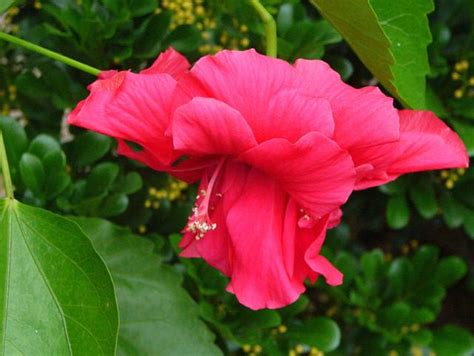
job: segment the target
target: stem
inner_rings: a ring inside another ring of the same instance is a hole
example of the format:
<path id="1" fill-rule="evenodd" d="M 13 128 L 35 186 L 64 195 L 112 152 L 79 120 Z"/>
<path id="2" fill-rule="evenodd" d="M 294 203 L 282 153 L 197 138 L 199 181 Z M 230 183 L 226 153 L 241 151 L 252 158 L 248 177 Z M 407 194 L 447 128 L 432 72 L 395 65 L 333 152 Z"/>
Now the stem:
<path id="1" fill-rule="evenodd" d="M 97 76 L 101 71 L 98 69 L 75 60 L 55 52 L 16 37 L 8 34 L 4 32 L 0 31 L 0 38 L 7 41 L 38 53 L 45 56 L 61 62 L 65 64 L 83 71 L 92 75 Z"/>
<path id="2" fill-rule="evenodd" d="M 8 162 L 8 160 L 4 143 L 2 131 L 0 129 L 0 165 L 2 170 L 4 186 L 7 199 L 8 198 L 14 199 L 13 189 Z"/>
<path id="3" fill-rule="evenodd" d="M 250 2 L 260 17 L 263 23 L 265 28 L 266 38 L 266 48 L 267 46 L 266 54 L 271 57 L 277 57 L 277 30 L 275 20 L 262 4 L 257 0 L 250 0 Z"/>

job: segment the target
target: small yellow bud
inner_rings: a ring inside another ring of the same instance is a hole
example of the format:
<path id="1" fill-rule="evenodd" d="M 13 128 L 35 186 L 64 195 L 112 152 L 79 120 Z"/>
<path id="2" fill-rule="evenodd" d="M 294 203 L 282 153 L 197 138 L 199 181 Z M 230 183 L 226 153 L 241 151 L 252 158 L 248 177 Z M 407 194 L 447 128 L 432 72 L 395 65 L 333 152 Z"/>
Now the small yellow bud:
<path id="1" fill-rule="evenodd" d="M 145 208 L 150 208 L 152 204 L 150 200 L 146 200 L 144 204 Z"/>
<path id="2" fill-rule="evenodd" d="M 288 355 L 289 356 L 297 356 L 297 354 L 295 350 L 289 350 Z"/>
<path id="3" fill-rule="evenodd" d="M 146 231 L 146 226 L 142 225 L 141 224 L 138 228 L 138 232 L 141 234 L 144 234 Z"/>
<path id="4" fill-rule="evenodd" d="M 250 352 L 251 350 L 251 345 L 247 344 L 243 344 L 245 345 L 242 345 L 242 350 L 246 353 Z"/>
<path id="5" fill-rule="evenodd" d="M 445 187 L 448 189 L 452 189 L 454 186 L 454 181 L 450 179 L 448 179 L 445 183 Z"/>
<path id="6" fill-rule="evenodd" d="M 240 45 L 245 48 L 249 46 L 250 42 L 248 38 L 242 38 L 240 41 Z"/>
<path id="7" fill-rule="evenodd" d="M 160 205 L 160 202 L 158 201 L 154 201 L 152 205 L 153 209 L 159 209 Z"/>
<path id="8" fill-rule="evenodd" d="M 474 77 L 470 77 L 468 83 L 470 84 L 468 85 L 474 86 Z"/>
<path id="9" fill-rule="evenodd" d="M 243 23 L 240 27 L 240 31 L 244 33 L 248 32 L 248 26 L 244 24 Z"/>
<path id="10" fill-rule="evenodd" d="M 413 348 L 412 346 L 410 350 L 411 356 L 422 356 L 423 354 L 423 349 L 421 347 L 415 346 Z"/>
<path id="11" fill-rule="evenodd" d="M 458 98 L 462 98 L 464 95 L 464 90 L 461 88 L 457 89 L 454 92 L 454 97 L 460 99 Z"/>
<path id="12" fill-rule="evenodd" d="M 400 330 L 402 334 L 405 334 L 409 332 L 409 327 L 407 326 L 402 326 L 401 330 Z"/>
<path id="13" fill-rule="evenodd" d="M 441 177 L 445 179 L 449 177 L 449 172 L 447 170 L 443 170 L 441 173 Z"/>
<path id="14" fill-rule="evenodd" d="M 465 174 L 465 168 L 458 168 L 457 171 L 458 174 L 462 176 L 463 175 Z"/>
<path id="15" fill-rule="evenodd" d="M 203 33 L 202 31 L 201 37 L 205 40 L 209 40 L 211 36 L 210 33 L 211 32 L 205 31 Z"/>
<path id="16" fill-rule="evenodd" d="M 34 8 L 38 10 L 42 9 L 42 5 L 41 2 L 37 1 L 35 1 L 34 4 Z"/>
<path id="17" fill-rule="evenodd" d="M 262 346 L 257 344 L 258 345 L 255 345 L 253 349 L 256 354 L 258 354 L 262 352 L 263 350 Z"/>
<path id="18" fill-rule="evenodd" d="M 459 80 L 461 76 L 460 75 L 458 72 L 452 72 L 451 75 L 452 80 Z"/>
<path id="19" fill-rule="evenodd" d="M 305 347 L 303 345 L 299 344 L 295 346 L 295 350 L 297 354 L 301 354 L 305 352 Z"/>
<path id="20" fill-rule="evenodd" d="M 410 241 L 410 246 L 411 244 L 412 249 L 416 249 L 419 245 L 419 242 L 416 240 L 414 239 Z"/>
<path id="21" fill-rule="evenodd" d="M 202 6 L 197 6 L 195 10 L 195 14 L 198 16 L 204 16 L 205 14 L 205 8 Z"/>
<path id="22" fill-rule="evenodd" d="M 410 328 L 412 332 L 416 332 L 420 329 L 420 325 L 418 324 L 412 324 Z"/>
<path id="23" fill-rule="evenodd" d="M 398 356 L 398 352 L 395 350 L 390 350 L 388 354 L 388 356 Z"/>
<path id="24" fill-rule="evenodd" d="M 158 9 L 157 7 L 154 11 L 155 14 L 160 14 L 162 11 L 162 9 L 158 7 Z"/>
<path id="25" fill-rule="evenodd" d="M 284 333 L 288 332 L 286 331 L 288 330 L 286 325 L 282 324 L 278 326 L 278 332 L 283 334 Z"/>

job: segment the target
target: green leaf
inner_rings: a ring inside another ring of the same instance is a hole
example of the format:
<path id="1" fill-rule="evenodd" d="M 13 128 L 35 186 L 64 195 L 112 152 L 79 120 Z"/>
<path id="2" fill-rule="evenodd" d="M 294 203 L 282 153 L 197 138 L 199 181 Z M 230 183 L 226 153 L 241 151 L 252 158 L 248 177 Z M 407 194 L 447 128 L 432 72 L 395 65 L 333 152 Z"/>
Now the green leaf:
<path id="1" fill-rule="evenodd" d="M 112 141 L 109 137 L 89 131 L 84 133 L 77 137 L 73 144 L 73 149 L 72 162 L 77 166 L 87 166 L 93 164 L 105 155 L 109 151 Z"/>
<path id="2" fill-rule="evenodd" d="M 107 192 L 110 188 L 117 177 L 119 171 L 119 167 L 117 164 L 109 162 L 106 162 L 99 164 L 93 168 L 87 180 L 85 189 L 85 193 L 86 197 L 94 197 L 99 196 Z"/>
<path id="3" fill-rule="evenodd" d="M 464 219 L 463 213 L 464 209 L 462 205 L 455 199 L 451 195 L 443 194 L 440 200 L 440 206 L 442 210 L 443 214 L 443 218 L 448 227 L 453 228 L 459 227 L 463 223 Z"/>
<path id="4" fill-rule="evenodd" d="M 438 208 L 434 190 L 432 184 L 429 182 L 424 181 L 410 187 L 410 197 L 414 204 L 417 210 L 423 218 L 427 219 L 431 219 L 436 215 Z"/>
<path id="5" fill-rule="evenodd" d="M 1 14 L 7 10 L 15 1 L 16 0 L 1 0 L 0 3 L 0 14 Z"/>
<path id="6" fill-rule="evenodd" d="M 139 173 L 135 172 L 130 172 L 124 177 L 122 177 L 114 184 L 113 191 L 123 193 L 128 195 L 136 192 L 141 189 L 143 185 L 143 181 Z"/>
<path id="7" fill-rule="evenodd" d="M 426 88 L 425 77 L 430 70 L 426 48 L 431 41 L 431 36 L 428 24 L 427 14 L 434 10 L 432 0 L 421 0 L 414 2 L 410 0 L 389 1 L 381 0 L 364 0 L 358 1 L 336 0 L 311 0 L 321 13 L 342 35 L 367 67 L 380 81 L 384 86 L 406 106 L 418 109 L 425 108 L 425 96 Z"/>
<path id="8" fill-rule="evenodd" d="M 341 41 L 341 37 L 326 20 L 321 20 L 319 21 L 300 21 L 291 26 L 286 32 L 284 38 L 287 42 L 291 43 L 292 50 L 284 56 L 284 59 L 292 61 L 298 58 L 310 58 L 308 59 L 321 58 L 324 54 L 324 49 L 327 44 L 336 43 Z"/>
<path id="9" fill-rule="evenodd" d="M 107 269 L 87 238 L 76 224 L 66 219 L 43 210 L 24 205 L 15 200 L 0 200 L 0 281 L 0 348 L 7 355 L 23 354 L 28 355 L 113 355 L 116 347 L 118 327 L 118 316 L 113 285 Z"/>
<path id="10" fill-rule="evenodd" d="M 194 50 L 198 47 L 201 42 L 201 35 L 199 31 L 193 26 L 189 25 L 181 25 L 174 30 L 166 39 L 165 47 L 170 46 L 181 52 L 189 52 Z"/>
<path id="11" fill-rule="evenodd" d="M 436 268 L 435 279 L 445 287 L 449 287 L 460 279 L 465 275 L 467 271 L 467 267 L 465 261 L 459 257 L 455 256 L 451 256 L 442 259 Z"/>
<path id="12" fill-rule="evenodd" d="M 405 195 L 395 195 L 390 197 L 387 204 L 386 212 L 386 216 L 387 222 L 390 227 L 394 229 L 400 229 L 404 227 L 408 224 L 410 217 L 410 212 L 407 201 Z"/>
<path id="13" fill-rule="evenodd" d="M 447 325 L 435 331 L 431 347 L 437 356 L 471 356 L 474 351 L 474 337 L 468 330 L 454 325 Z"/>
<path id="14" fill-rule="evenodd" d="M 40 195 L 45 179 L 45 173 L 43 165 L 39 158 L 31 154 L 26 152 L 22 156 L 20 160 L 19 166 L 22 179 L 26 187 L 30 189 L 35 195 Z"/>
<path id="15" fill-rule="evenodd" d="M 79 218 L 75 219 L 92 240 L 93 244 L 102 256 L 110 269 L 116 288 L 121 320 L 119 336 L 118 355 L 158 355 L 163 356 L 170 355 L 217 355 L 222 354 L 214 344 L 212 335 L 198 316 L 199 309 L 192 299 L 181 286 L 181 278 L 169 267 L 161 264 L 158 256 L 153 253 L 154 244 L 132 234 L 127 230 L 116 226 L 104 220 L 96 219 Z"/>
<path id="16" fill-rule="evenodd" d="M 42 160 L 48 154 L 54 152 L 61 151 L 59 143 L 52 137 L 48 135 L 40 134 L 34 138 L 31 142 L 28 150 L 29 152 Z"/>
<path id="17" fill-rule="evenodd" d="M 111 195 L 106 198 L 102 205 L 100 209 L 100 216 L 105 217 L 110 217 L 119 215 L 125 211 L 128 206 L 129 200 L 125 194 L 117 193 Z"/>
<path id="18" fill-rule="evenodd" d="M 305 344 L 316 347 L 324 352 L 328 352 L 337 348 L 340 344 L 341 334 L 339 327 L 333 320 L 325 317 L 318 317 L 307 320 L 305 320 L 302 325 L 293 326 L 289 328 L 288 335 L 291 339 L 299 343 Z"/>

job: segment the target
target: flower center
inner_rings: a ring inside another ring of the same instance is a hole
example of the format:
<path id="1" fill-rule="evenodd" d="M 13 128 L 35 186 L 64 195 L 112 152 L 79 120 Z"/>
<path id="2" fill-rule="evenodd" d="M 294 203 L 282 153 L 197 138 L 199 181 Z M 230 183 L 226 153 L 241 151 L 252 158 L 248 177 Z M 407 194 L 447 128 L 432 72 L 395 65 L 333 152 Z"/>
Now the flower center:
<path id="1" fill-rule="evenodd" d="M 213 190 L 215 187 L 216 181 L 226 159 L 222 158 L 215 169 L 206 189 L 201 189 L 196 199 L 195 207 L 192 210 L 192 214 L 189 218 L 185 230 L 194 234 L 197 241 L 204 237 L 207 232 L 217 229 L 217 224 L 212 222 L 209 215 L 210 202 Z M 216 196 L 221 197 L 222 193 L 217 193 Z"/>

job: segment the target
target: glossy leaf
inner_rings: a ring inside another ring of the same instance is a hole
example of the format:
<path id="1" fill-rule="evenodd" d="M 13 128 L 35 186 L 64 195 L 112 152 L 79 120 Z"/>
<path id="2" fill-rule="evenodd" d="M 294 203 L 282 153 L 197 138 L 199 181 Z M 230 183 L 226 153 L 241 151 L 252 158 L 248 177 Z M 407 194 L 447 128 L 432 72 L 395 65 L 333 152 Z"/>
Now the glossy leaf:
<path id="1" fill-rule="evenodd" d="M 288 334 L 294 341 L 316 347 L 324 352 L 332 351 L 338 347 L 341 339 L 341 333 L 337 324 L 331 319 L 324 317 L 316 317 L 311 319 L 304 321 L 302 325 L 291 327 Z"/>
<path id="2" fill-rule="evenodd" d="M 339 31 L 356 53 L 361 60 L 383 85 L 406 106 L 419 109 L 425 107 L 425 94 L 426 90 L 425 77 L 429 72 L 429 66 L 426 48 L 431 41 L 431 36 L 428 24 L 427 14 L 433 10 L 432 0 L 422 0 L 414 2 L 410 0 L 389 1 L 381 0 L 364 0 L 358 1 L 336 0 L 311 0 L 325 18 Z"/>
<path id="3" fill-rule="evenodd" d="M 80 166 L 85 166 L 90 165 L 94 163 L 105 155 L 109 151 L 112 141 L 109 137 L 102 135 L 90 131 L 79 135 L 73 143 L 73 150 L 72 161 L 75 165 Z"/>
<path id="4" fill-rule="evenodd" d="M 3 0 L 1 1 L 0 2 L 0 14 L 1 14 L 9 8 L 15 1 L 16 0 Z"/>
<path id="5" fill-rule="evenodd" d="M 45 181 L 45 173 L 43 165 L 40 159 L 34 155 L 25 152 L 22 156 L 19 164 L 20 172 L 23 182 L 27 188 L 29 188 L 34 194 L 40 195 L 43 186 Z"/>
<path id="6" fill-rule="evenodd" d="M 474 337 L 469 331 L 458 326 L 452 325 L 447 325 L 435 331 L 433 341 L 431 347 L 437 356 L 449 356 L 453 355 L 460 356 L 471 356 L 474 352 Z"/>
<path id="7" fill-rule="evenodd" d="M 427 219 L 431 219 L 436 215 L 438 208 L 434 190 L 433 185 L 427 182 L 423 182 L 410 187 L 410 197 L 414 204 L 417 210 L 423 218 Z"/>
<path id="8" fill-rule="evenodd" d="M 77 218 L 76 220 L 92 240 L 94 245 L 102 256 L 110 269 L 116 288 L 121 320 L 119 336 L 118 355 L 202 355 L 209 356 L 222 354 L 214 344 L 212 335 L 198 316 L 198 307 L 187 293 L 181 286 L 181 278 L 169 267 L 161 264 L 158 256 L 153 253 L 154 244 L 134 235 L 127 230 L 116 226 L 104 220 L 96 219 Z"/>
<path id="9" fill-rule="evenodd" d="M 0 347 L 6 355 L 70 355 L 74 354 L 105 355 L 114 355 L 116 346 L 118 327 L 118 317 L 113 285 L 109 273 L 102 260 L 97 254 L 89 240 L 75 223 L 46 211 L 28 206 L 13 200 L 0 200 Z"/>
<path id="10" fill-rule="evenodd" d="M 386 214 L 387 222 L 390 227 L 394 229 L 400 229 L 404 227 L 408 224 L 410 217 L 410 212 L 407 201 L 405 195 L 394 195 L 389 198 L 386 210 Z"/>

